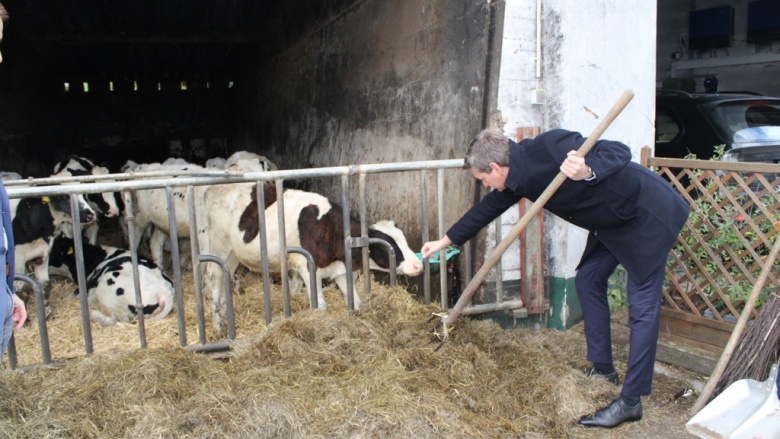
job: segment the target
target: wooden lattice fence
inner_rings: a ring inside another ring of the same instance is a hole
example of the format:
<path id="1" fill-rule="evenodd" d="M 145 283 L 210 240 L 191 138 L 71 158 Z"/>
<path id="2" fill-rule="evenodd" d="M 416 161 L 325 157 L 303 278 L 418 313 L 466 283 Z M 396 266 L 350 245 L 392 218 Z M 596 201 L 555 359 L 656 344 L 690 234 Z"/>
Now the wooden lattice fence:
<path id="1" fill-rule="evenodd" d="M 662 306 L 662 331 L 707 346 L 724 347 L 726 342 L 763 267 L 769 263 L 767 256 L 778 235 L 777 226 L 780 219 L 780 164 L 751 163 L 653 158 L 649 157 L 649 148 L 643 151 L 642 163 L 669 181 L 685 198 L 691 206 L 691 215 L 668 259 Z M 768 293 L 778 286 L 780 275 L 780 262 L 771 260 L 772 268 L 754 313 L 759 311 Z"/>

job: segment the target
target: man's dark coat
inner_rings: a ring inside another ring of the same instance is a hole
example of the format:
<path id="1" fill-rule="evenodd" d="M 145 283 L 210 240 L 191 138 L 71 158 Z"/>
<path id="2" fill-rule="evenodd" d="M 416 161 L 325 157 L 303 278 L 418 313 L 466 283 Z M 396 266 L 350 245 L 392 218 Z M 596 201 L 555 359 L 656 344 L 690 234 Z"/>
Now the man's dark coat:
<path id="1" fill-rule="evenodd" d="M 567 221 L 590 231 L 582 261 L 596 245 L 596 240 L 601 241 L 618 260 L 636 282 L 642 282 L 664 264 L 671 248 L 688 217 L 690 207 L 669 184 L 656 174 L 631 161 L 631 150 L 623 143 L 602 140 L 596 143 L 584 159 L 597 177 L 592 181 L 575 181 L 567 179 L 545 205 L 545 209 Z M 578 133 L 559 129 L 543 133 L 533 139 L 522 140 L 519 144 L 510 140 L 510 163 L 505 190 L 490 192 L 447 231 L 447 235 L 454 244 L 461 245 L 522 198 L 535 201 L 559 172 L 568 152 L 579 148 L 586 140 Z"/>

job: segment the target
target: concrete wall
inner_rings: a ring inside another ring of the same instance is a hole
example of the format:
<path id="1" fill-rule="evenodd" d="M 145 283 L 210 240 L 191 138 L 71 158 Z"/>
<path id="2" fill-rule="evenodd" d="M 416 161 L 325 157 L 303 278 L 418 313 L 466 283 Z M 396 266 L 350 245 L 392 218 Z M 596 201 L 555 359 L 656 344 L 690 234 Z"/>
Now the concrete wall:
<path id="1" fill-rule="evenodd" d="M 656 69 L 657 85 L 660 89 L 664 78 L 691 78 L 695 80 L 697 91 L 703 91 L 703 81 L 705 76 L 714 75 L 719 81 L 720 90 L 748 90 L 772 96 L 780 96 L 780 83 L 777 79 L 780 69 L 780 56 L 777 52 L 780 41 L 775 41 L 772 45 L 760 46 L 747 43 L 748 0 L 729 0 L 715 3 L 709 2 L 683 2 L 675 0 L 658 0 L 657 71 Z M 735 26 L 733 43 L 731 47 L 704 51 L 688 50 L 686 42 L 689 30 L 689 13 L 693 10 L 702 9 L 730 4 L 735 10 L 734 22 Z"/>
<path id="2" fill-rule="evenodd" d="M 344 5 L 303 37 L 285 42 L 277 53 L 268 54 L 257 69 L 255 90 L 244 90 L 248 117 L 243 130 L 234 136 L 251 149 L 256 148 L 284 169 L 336 166 L 350 164 L 463 158 L 470 138 L 481 128 L 483 109 L 490 4 L 486 1 L 416 0 L 363 0 Z M 420 173 L 369 178 L 369 221 L 392 217 L 407 230 L 413 249 L 420 246 Z M 464 170 L 447 173 L 448 225 L 472 203 L 473 180 Z M 340 200 L 340 181 L 315 181 L 308 187 Z M 431 178 L 431 211 L 435 216 L 436 186 Z M 444 232 L 431 229 L 431 239 Z"/>

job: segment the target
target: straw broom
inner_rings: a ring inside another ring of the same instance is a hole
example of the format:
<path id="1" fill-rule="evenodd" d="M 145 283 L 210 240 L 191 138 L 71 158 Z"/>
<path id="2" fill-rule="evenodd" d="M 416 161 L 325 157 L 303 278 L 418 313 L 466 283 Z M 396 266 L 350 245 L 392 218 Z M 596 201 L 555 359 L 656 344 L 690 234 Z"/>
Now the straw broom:
<path id="1" fill-rule="evenodd" d="M 761 315 L 751 325 L 746 333 L 745 329 L 759 295 L 780 252 L 780 237 L 778 237 L 772 247 L 759 276 L 747 300 L 743 310 L 716 367 L 694 405 L 688 413 L 692 416 L 699 412 L 716 393 L 715 389 L 723 389 L 737 378 L 747 378 L 741 376 L 741 369 L 749 370 L 753 373 L 762 375 L 761 380 L 765 379 L 767 368 L 761 369 L 758 364 L 751 364 L 759 356 L 768 355 L 770 363 L 773 353 L 776 360 L 780 343 L 780 330 L 778 330 L 778 313 L 780 306 L 777 302 L 776 293 L 772 294 L 762 310 Z M 780 222 L 775 222 L 774 227 L 775 231 L 780 232 Z M 747 335 L 742 340 L 742 333 Z M 737 351 L 737 345 L 742 342 Z"/>
<path id="2" fill-rule="evenodd" d="M 758 381 L 764 381 L 772 365 L 777 363 L 780 352 L 780 287 L 767 297 L 768 298 L 758 315 L 745 333 L 744 337 L 727 366 L 715 389 L 717 395 L 735 381 L 748 378 Z"/>

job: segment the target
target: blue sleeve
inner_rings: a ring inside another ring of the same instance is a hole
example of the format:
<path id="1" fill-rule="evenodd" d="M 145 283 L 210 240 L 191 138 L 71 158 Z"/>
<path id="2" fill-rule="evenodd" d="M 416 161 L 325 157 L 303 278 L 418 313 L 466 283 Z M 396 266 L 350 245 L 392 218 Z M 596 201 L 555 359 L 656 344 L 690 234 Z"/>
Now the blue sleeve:
<path id="1" fill-rule="evenodd" d="M 494 190 L 488 193 L 479 203 L 475 205 L 448 230 L 446 234 L 449 239 L 456 245 L 462 245 L 467 241 L 474 236 L 487 225 L 502 214 L 510 207 L 518 202 L 523 197 L 518 197 L 511 190 L 507 189 L 503 191 L 498 191 Z"/>
<path id="2" fill-rule="evenodd" d="M 7 284 L 11 293 L 14 293 L 14 289 L 13 282 L 15 270 L 15 245 L 12 226 L 9 198 L 5 189 L 4 185 L 0 182 L 0 200 L 2 213 L 2 217 L 0 219 L 3 223 L 3 230 L 6 236 L 7 241 L 6 262 L 9 268 L 9 273 L 7 277 Z M 5 270 L 5 266 L 0 269 Z"/>

